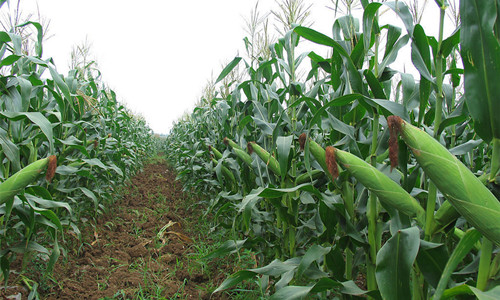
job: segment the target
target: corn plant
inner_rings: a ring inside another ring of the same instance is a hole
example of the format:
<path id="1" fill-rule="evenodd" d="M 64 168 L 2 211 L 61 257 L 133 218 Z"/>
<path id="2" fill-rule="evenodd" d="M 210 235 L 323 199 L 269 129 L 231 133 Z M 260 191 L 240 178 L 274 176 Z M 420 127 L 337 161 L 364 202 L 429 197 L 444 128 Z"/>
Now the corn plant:
<path id="1" fill-rule="evenodd" d="M 51 59 L 42 59 L 42 26 L 34 21 L 17 26 L 33 26 L 39 32 L 34 54 L 23 52 L 21 37 L 13 32 L 0 32 L 0 157 L 2 163 L 0 170 L 0 254 L 1 283 L 7 284 L 10 271 L 10 263 L 22 256 L 24 269 L 33 260 L 44 261 L 46 274 L 50 273 L 60 254 L 66 250 L 59 243 L 68 231 L 76 236 L 80 235 L 78 227 L 85 219 L 98 217 L 113 200 L 114 189 L 139 168 L 143 159 L 159 145 L 144 120 L 136 117 L 117 101 L 115 93 L 104 86 L 100 79 L 81 74 L 84 70 L 72 70 L 65 77 L 58 72 Z"/>
<path id="2" fill-rule="evenodd" d="M 225 83 L 224 92 L 202 101 L 192 114 L 175 124 L 167 139 L 168 157 L 177 168 L 187 188 L 210 195 L 207 205 L 216 225 L 230 232 L 227 243 L 205 259 L 223 256 L 247 248 L 255 253 L 258 267 L 237 272 L 226 279 L 214 292 L 221 292 L 243 281 L 258 278 L 259 290 L 273 299 L 328 298 L 353 299 L 362 295 L 374 299 L 439 299 L 465 295 L 494 298 L 499 292 L 498 224 L 500 191 L 494 114 L 498 98 L 495 82 L 498 48 L 498 1 L 464 1 L 460 2 L 461 27 L 444 37 L 444 18 L 449 4 L 445 1 L 435 1 L 436 5 L 428 8 L 439 11 L 439 32 L 437 37 L 428 36 L 403 1 L 379 2 L 361 1 L 363 12 L 361 20 L 349 13 L 334 20 L 330 36 L 297 23 L 270 47 L 271 56 L 260 59 L 237 57 L 222 70 L 216 82 L 220 82 L 233 70 L 244 67 L 248 75 L 240 81 Z M 409 47 L 417 76 L 398 70 L 394 63 L 403 47 Z M 298 45 L 304 38 L 327 50 L 327 57 L 316 50 L 296 55 Z M 389 24 L 381 25 L 381 10 L 393 12 L 404 23 L 404 28 Z M 304 69 L 307 75 L 302 78 L 295 71 Z"/>

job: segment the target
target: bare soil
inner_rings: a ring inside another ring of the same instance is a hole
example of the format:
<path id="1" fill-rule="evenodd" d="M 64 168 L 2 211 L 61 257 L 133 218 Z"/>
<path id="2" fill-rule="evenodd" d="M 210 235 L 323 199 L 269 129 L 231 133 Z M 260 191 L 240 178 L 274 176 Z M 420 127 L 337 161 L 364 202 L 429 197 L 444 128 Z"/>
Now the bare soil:
<path id="1" fill-rule="evenodd" d="M 216 295 L 210 298 L 211 291 L 220 284 L 233 269 L 229 264 L 218 261 L 210 262 L 203 267 L 194 257 L 200 253 L 195 251 L 195 244 L 206 238 L 207 230 L 200 228 L 199 217 L 203 212 L 192 205 L 194 195 L 183 194 L 181 183 L 175 181 L 175 172 L 167 167 L 164 161 L 145 165 L 142 172 L 135 176 L 120 194 L 119 198 L 107 214 L 99 217 L 97 223 L 84 225 L 81 227 L 83 244 L 74 238 L 74 246 L 69 248 L 67 258 L 60 257 L 53 274 L 55 284 L 43 292 L 42 298 L 51 299 L 96 299 L 109 298 L 118 299 L 141 298 L 155 299 L 159 298 L 202 299 L 219 299 L 225 295 Z M 201 230 L 205 230 L 205 236 L 201 235 Z"/>

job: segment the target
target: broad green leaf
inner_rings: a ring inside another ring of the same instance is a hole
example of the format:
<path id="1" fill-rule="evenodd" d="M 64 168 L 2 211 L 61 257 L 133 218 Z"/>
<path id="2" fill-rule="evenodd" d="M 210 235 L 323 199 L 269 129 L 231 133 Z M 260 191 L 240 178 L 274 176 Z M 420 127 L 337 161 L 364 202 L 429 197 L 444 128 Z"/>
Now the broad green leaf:
<path id="1" fill-rule="evenodd" d="M 27 22 L 16 26 L 19 27 L 23 27 L 27 25 L 33 25 L 37 30 L 37 40 L 35 46 L 36 51 L 36 55 L 39 57 L 42 57 L 43 47 L 42 48 L 43 34 L 43 28 L 41 24 L 37 22 L 29 21 Z"/>
<path id="2" fill-rule="evenodd" d="M 499 287 L 498 285 L 487 291 L 482 291 L 474 287 L 470 286 L 469 287 L 471 290 L 479 300 L 495 300 L 500 299 L 500 285 Z"/>
<path id="3" fill-rule="evenodd" d="M 48 119 L 44 115 L 39 112 L 0 112 L 0 114 L 9 119 L 14 120 L 19 120 L 24 118 L 28 118 L 28 119 L 39 127 L 45 135 L 50 146 L 50 152 L 54 154 L 54 142 L 52 125 Z"/>
<path id="4" fill-rule="evenodd" d="M 277 198 L 282 196 L 285 194 L 289 193 L 293 193 L 299 190 L 304 191 L 315 194 L 315 195 L 320 196 L 320 195 L 319 191 L 314 188 L 314 186 L 309 183 L 303 183 L 305 184 L 298 185 L 292 188 L 266 188 L 262 190 L 259 194 L 260 197 L 269 198 Z"/>
<path id="5" fill-rule="evenodd" d="M 20 59 L 22 57 L 19 55 L 15 55 L 13 54 L 1 60 L 0 64 L 0 68 L 4 66 L 8 66 L 11 65 Z"/>
<path id="6" fill-rule="evenodd" d="M 391 64 L 396 60 L 399 50 L 405 46 L 408 42 L 410 38 L 408 34 L 397 40 L 397 41 L 395 45 L 391 48 L 389 52 L 386 52 L 382 61 L 379 65 L 379 73 L 376 75 L 379 79 L 382 75 L 387 66 Z M 388 50 L 386 47 L 386 51 Z"/>
<path id="7" fill-rule="evenodd" d="M 399 231 L 387 241 L 377 254 L 376 265 L 376 278 L 381 294 L 384 299 L 403 299 L 407 297 L 408 293 L 411 289 L 410 280 L 412 267 L 418 252 L 420 242 L 419 235 L 419 230 L 416 226 Z"/>
<path id="8" fill-rule="evenodd" d="M 289 166 L 289 162 L 291 161 L 292 157 L 292 151 L 291 153 L 292 148 L 291 148 L 293 140 L 293 136 L 289 135 L 291 136 L 279 136 L 276 141 L 276 142 L 278 161 L 280 165 L 280 169 L 282 178 L 285 178 L 288 172 Z"/>
<path id="9" fill-rule="evenodd" d="M 99 202 L 99 201 L 95 195 L 94 192 L 90 191 L 88 188 L 82 187 L 77 188 L 79 189 L 89 198 L 93 201 L 96 210 L 98 208 Z"/>
<path id="10" fill-rule="evenodd" d="M 500 139 L 500 119 L 497 115 L 500 110 L 500 67 L 500 44 L 493 30 L 498 18 L 497 13 L 498 1 L 462 0 L 460 3 L 461 29 L 460 33 L 462 62 L 464 66 L 464 71 L 465 95 L 468 109 L 474 121 L 474 126 L 475 130 L 480 137 L 488 143 L 494 138 Z"/>
<path id="11" fill-rule="evenodd" d="M 216 80 L 214 84 L 216 84 L 225 78 L 238 64 L 241 60 L 243 58 L 239 57 L 236 57 L 224 68 Z"/>
<path id="12" fill-rule="evenodd" d="M 331 247 L 323 247 L 319 245 L 313 245 L 312 247 L 308 249 L 304 256 L 303 256 L 297 269 L 297 277 L 300 277 L 299 278 L 303 275 L 305 270 L 315 261 L 317 261 L 326 255 L 331 249 Z"/>
<path id="13" fill-rule="evenodd" d="M 260 274 L 272 276 L 279 276 L 289 271 L 293 270 L 297 268 L 297 264 L 296 264 L 292 261 L 295 259 L 291 259 L 285 262 L 283 262 L 277 259 L 275 259 L 269 264 L 263 267 L 259 268 L 250 269 L 248 270 L 259 274 Z"/>
<path id="14" fill-rule="evenodd" d="M 421 240 L 420 245 L 419 251 L 416 259 L 420 270 L 424 276 L 426 281 L 432 286 L 436 288 L 444 269 L 449 256 L 446 250 L 446 247 L 442 244 L 437 244 Z"/>
<path id="15" fill-rule="evenodd" d="M 387 99 L 387 97 L 384 92 L 383 87 L 373 73 L 369 70 L 364 70 L 364 75 L 366 80 L 369 85 L 375 99 L 376 98 L 383 99 Z"/>
<path id="16" fill-rule="evenodd" d="M 254 272 L 246 270 L 236 272 L 227 278 L 222 283 L 217 289 L 212 292 L 216 293 L 221 291 L 232 287 L 245 280 L 247 280 L 256 276 L 257 274 Z"/>
<path id="17" fill-rule="evenodd" d="M 20 244 L 9 248 L 9 250 L 10 250 L 17 253 L 24 253 L 32 251 L 34 251 L 49 255 L 50 255 L 50 252 L 44 247 L 38 243 L 33 241 L 29 241 L 29 242 Z"/>
<path id="18" fill-rule="evenodd" d="M 411 13 L 407 6 L 404 2 L 400 1 L 394 1 L 390 2 L 384 3 L 389 7 L 400 17 L 404 24 L 410 36 L 413 36 L 414 24 L 413 18 Z"/>
<path id="19" fill-rule="evenodd" d="M 109 168 L 105 166 L 100 159 L 94 158 L 90 159 L 83 159 L 81 160 L 92 166 L 97 166 L 103 169 L 107 170 Z"/>
<path id="20" fill-rule="evenodd" d="M 323 115 L 326 114 L 326 110 L 331 107 L 338 106 L 343 106 L 351 103 L 355 100 L 358 100 L 363 98 L 365 96 L 358 94 L 350 94 L 348 95 L 342 96 L 333 100 L 329 102 L 325 105 L 320 108 L 314 115 L 314 116 L 309 122 L 309 127 L 320 122 Z"/>
<path id="21" fill-rule="evenodd" d="M 450 149 L 449 151 L 454 155 L 463 155 L 477 148 L 477 146 L 484 142 L 480 139 L 476 140 L 470 140 L 464 143 Z"/>
<path id="22" fill-rule="evenodd" d="M 70 91 L 68 85 L 64 82 L 63 78 L 54 68 L 50 67 L 49 66 L 49 70 L 54 81 L 61 91 L 66 99 L 66 103 L 69 103 L 74 110 Z"/>
<path id="23" fill-rule="evenodd" d="M 26 193 L 25 195 L 28 200 L 33 202 L 44 208 L 48 209 L 59 208 L 64 208 L 70 214 L 74 213 L 73 212 L 73 211 L 68 203 L 63 202 L 59 201 L 55 201 L 51 200 L 43 199 L 39 197 L 32 195 Z"/>
<path id="24" fill-rule="evenodd" d="M 378 105 L 387 111 L 384 115 L 388 116 L 387 112 L 398 116 L 405 120 L 409 120 L 409 115 L 404 106 L 398 103 L 389 100 L 381 99 L 376 99 L 364 98 L 363 101 L 365 101 L 369 103 L 369 104 L 373 106 Z"/>
<path id="25" fill-rule="evenodd" d="M 12 164 L 13 170 L 15 172 L 19 171 L 21 168 L 20 160 L 21 162 L 19 148 L 8 138 L 7 133 L 4 129 L 0 128 L 0 144 L 2 147 L 3 152 Z"/>
<path id="26" fill-rule="evenodd" d="M 309 293 L 313 288 L 313 286 L 287 286 L 279 290 L 268 299 L 273 300 L 286 300 L 301 299 L 309 294 Z"/>
<path id="27" fill-rule="evenodd" d="M 470 251 L 474 246 L 474 244 L 481 238 L 481 233 L 474 229 L 470 229 L 472 230 L 468 230 L 458 243 L 446 264 L 444 271 L 443 271 L 434 295 L 432 299 L 441 299 L 442 295 L 448 284 L 448 282 L 453 272 L 458 265 Z"/>
<path id="28" fill-rule="evenodd" d="M 364 49 L 367 50 L 371 48 L 371 40 L 373 40 L 375 35 L 379 33 L 377 32 L 372 32 L 372 28 L 374 27 L 375 17 L 376 19 L 377 12 L 382 3 L 371 2 L 368 6 L 366 6 L 363 12 L 363 37 Z"/>
<path id="29" fill-rule="evenodd" d="M 247 240 L 248 239 L 243 239 L 245 240 L 238 240 L 236 241 L 232 240 L 228 240 L 221 245 L 218 249 L 213 251 L 202 258 L 203 259 L 211 259 L 228 255 L 234 253 L 243 247 L 243 246 Z"/>

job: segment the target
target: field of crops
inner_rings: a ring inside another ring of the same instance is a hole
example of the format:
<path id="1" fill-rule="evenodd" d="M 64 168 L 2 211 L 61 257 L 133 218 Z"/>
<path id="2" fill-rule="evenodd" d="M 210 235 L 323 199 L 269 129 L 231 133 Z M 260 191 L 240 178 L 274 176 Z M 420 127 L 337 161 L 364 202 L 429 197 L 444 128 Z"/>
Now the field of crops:
<path id="1" fill-rule="evenodd" d="M 245 44 L 248 56 L 234 58 L 207 89 L 193 112 L 176 122 L 166 139 L 155 137 L 144 119 L 133 115 L 104 84 L 92 62 L 60 75 L 52 59 L 43 59 L 43 25 L 35 21 L 15 26 L 35 31 L 32 51 L 20 31 L 0 31 L 0 274 L 0 297 L 14 275 L 29 289 L 29 299 L 38 298 L 37 288 L 47 291 L 58 284 L 64 295 L 99 287 L 101 294 L 125 298 L 156 298 L 140 285 L 146 282 L 163 297 L 204 298 L 285 299 L 500 299 L 500 119 L 496 114 L 500 113 L 500 0 L 461 0 L 458 7 L 444 0 L 433 1 L 428 9 L 439 11 L 438 36 L 428 36 L 415 10 L 404 1 L 386 2 L 361 0 L 362 13 L 356 18 L 347 0 L 343 16 L 337 15 L 328 34 L 311 29 L 299 0 L 283 0 L 280 7 L 286 16 L 274 14 L 284 24 L 280 39 L 267 39 L 267 24 L 253 12 Z M 214 249 L 196 243 L 193 232 L 181 225 L 188 219 L 214 226 L 206 232 L 226 238 Z M 73 252 L 93 256 L 87 262 L 70 261 L 79 270 L 67 270 L 67 280 L 51 276 L 56 265 Z M 143 165 L 145 160 L 162 150 L 186 193 L 182 193 L 162 158 L 137 178 L 129 180 Z M 180 204 L 201 197 L 205 209 L 201 218 Z M 444 37 L 444 17 L 455 12 L 455 31 Z M 409 50 L 412 70 L 401 68 L 397 61 Z M 87 279 L 86 289 L 62 285 L 80 280 L 77 275 Z M 157 271 L 136 272 L 131 265 L 151 266 L 152 261 Z M 108 278 L 93 278 L 105 267 Z M 128 187 L 124 202 L 116 191 Z M 224 260 L 222 269 L 205 270 Z M 397 23 L 386 18 L 388 11 L 399 19 Z M 44 274 L 26 274 L 31 268 Z M 50 288 L 38 286 L 52 280 Z M 126 212 L 113 220 L 112 213 Z M 119 240 L 105 239 L 119 233 Z M 182 260 L 189 254 L 197 259 Z M 105 261 L 103 268 L 94 261 Z M 315 49 L 304 50 L 304 44 Z"/>
<path id="2" fill-rule="evenodd" d="M 500 111 L 500 1 L 462 0 L 456 10 L 460 15 L 460 24 L 450 36 L 443 36 L 444 18 L 450 8 L 446 0 L 435 0 L 429 9 L 439 10 L 439 36 L 428 36 L 403 1 L 377 3 L 362 0 L 363 14 L 359 20 L 349 13 L 337 18 L 329 34 L 290 22 L 289 31 L 258 56 L 237 57 L 224 68 L 212 89 L 190 115 L 177 122 L 167 139 L 167 157 L 177 169 L 186 189 L 210 195 L 208 213 L 217 225 L 230 233 L 222 247 L 208 255 L 207 259 L 240 253 L 242 248 L 252 251 L 259 262 L 256 268 L 241 270 L 228 277 L 214 293 L 233 288 L 242 282 L 252 282 L 263 297 L 274 299 L 355 299 L 360 296 L 375 299 L 500 299 L 500 119 L 497 115 Z M 394 63 L 404 46 L 410 48 L 414 73 L 399 69 Z M 298 46 L 305 39 L 330 50 L 326 58 L 313 51 L 297 53 Z M 401 28 L 383 19 L 382 13 L 389 10 L 395 13 L 405 27 Z M 247 49 L 253 49 L 252 40 L 246 39 Z"/>
<path id="3" fill-rule="evenodd" d="M 113 201 L 114 189 L 120 185 L 140 167 L 144 159 L 158 146 L 159 140 L 155 138 L 143 119 L 136 117 L 117 101 L 115 92 L 105 87 L 90 65 L 70 71 L 67 75 L 59 74 L 51 59 L 42 60 L 42 26 L 36 22 L 28 22 L 18 27 L 32 27 L 37 34 L 34 53 L 28 53 L 22 36 L 13 32 L 0 31 L 0 158 L 1 162 L 0 171 L 0 284 L 7 286 L 12 262 L 21 260 L 23 268 L 28 267 L 37 258 L 45 262 L 44 272 L 50 274 L 55 263 L 65 249 L 59 246 L 64 237 L 69 235 L 80 238 L 79 225 L 99 217 Z M 0 0 L 0 7 L 6 2 Z"/>

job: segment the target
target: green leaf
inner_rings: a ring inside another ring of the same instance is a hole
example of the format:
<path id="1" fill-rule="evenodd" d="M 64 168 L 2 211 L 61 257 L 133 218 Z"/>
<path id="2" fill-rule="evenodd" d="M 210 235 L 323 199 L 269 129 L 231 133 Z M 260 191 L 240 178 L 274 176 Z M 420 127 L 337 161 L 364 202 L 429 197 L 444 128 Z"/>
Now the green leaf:
<path id="1" fill-rule="evenodd" d="M 348 95 L 342 96 L 330 101 L 325 105 L 320 108 L 309 121 L 309 128 L 313 126 L 311 125 L 317 124 L 321 121 L 321 117 L 325 114 L 326 114 L 326 110 L 331 107 L 338 106 L 343 106 L 351 103 L 355 100 L 358 100 L 364 98 L 364 96 L 359 94 L 350 94 Z"/>
<path id="2" fill-rule="evenodd" d="M 259 268 L 249 269 L 251 271 L 256 273 L 265 275 L 274 276 L 274 277 L 279 276 L 289 271 L 293 270 L 297 268 L 297 265 L 293 263 L 294 258 L 284 262 L 283 262 L 277 259 L 275 259 L 269 264 L 263 267 Z"/>
<path id="3" fill-rule="evenodd" d="M 77 189 L 79 189 L 89 198 L 93 201 L 96 210 L 98 207 L 99 202 L 98 200 L 94 193 L 88 189 L 84 187 L 80 187 Z"/>
<path id="4" fill-rule="evenodd" d="M 393 63 L 396 60 L 399 50 L 405 46 L 408 42 L 410 38 L 408 34 L 397 40 L 397 41 L 395 45 L 391 48 L 389 52 L 387 52 L 388 49 L 386 48 L 386 52 L 384 56 L 383 60 L 379 65 L 379 74 L 377 74 L 378 78 L 380 78 L 386 67 Z"/>
<path id="5" fill-rule="evenodd" d="M 411 291 L 410 280 L 411 270 L 418 252 L 420 242 L 419 235 L 419 229 L 415 227 L 400 230 L 392 237 L 387 241 L 377 254 L 376 265 L 376 278 L 381 294 L 384 299 L 405 299 L 408 295 L 408 291 Z"/>
<path id="6" fill-rule="evenodd" d="M 37 40 L 35 46 L 36 51 L 36 55 L 41 58 L 42 56 L 43 49 L 42 45 L 43 37 L 43 28 L 41 24 L 37 22 L 29 21 L 27 22 L 16 26 L 19 27 L 23 27 L 30 24 L 34 26 L 37 30 Z"/>
<path id="7" fill-rule="evenodd" d="M 364 75 L 366 80 L 369 85 L 375 99 L 376 98 L 383 99 L 387 99 L 387 97 L 383 89 L 383 87 L 373 73 L 369 70 L 364 70 Z"/>
<path id="8" fill-rule="evenodd" d="M 289 164 L 292 158 L 292 155 L 291 148 L 293 140 L 293 136 L 292 135 L 284 137 L 285 136 L 279 136 L 276 141 L 276 142 L 278 161 L 280 165 L 280 169 L 282 178 L 285 178 L 287 174 L 289 168 Z"/>
<path id="9" fill-rule="evenodd" d="M 66 99 L 66 103 L 69 103 L 74 110 L 74 108 L 71 100 L 71 96 L 70 91 L 68 86 L 65 81 L 64 83 L 63 77 L 53 68 L 49 66 L 49 70 L 54 81 L 61 91 Z"/>
<path id="10" fill-rule="evenodd" d="M 218 249 L 211 252 L 205 256 L 200 259 L 206 260 L 205 259 L 209 260 L 215 258 L 225 256 L 236 252 L 243 247 L 243 246 L 247 240 L 248 239 L 243 239 L 245 240 L 238 240 L 236 241 L 232 240 L 228 240 L 221 245 Z"/>
<path id="11" fill-rule="evenodd" d="M 297 269 L 297 277 L 301 277 L 306 269 L 315 261 L 317 261 L 330 252 L 331 248 L 332 247 L 323 247 L 319 245 L 313 245 L 312 247 L 307 250 L 306 254 L 303 256 Z"/>
<path id="12" fill-rule="evenodd" d="M 400 17 L 404 24 L 410 36 L 413 36 L 414 24 L 412 15 L 410 11 L 405 3 L 401 1 L 395 1 L 391 2 L 384 3 L 389 7 Z"/>
<path id="13" fill-rule="evenodd" d="M 412 60 L 414 65 L 422 76 L 428 80 L 432 82 L 434 77 L 430 74 L 431 64 L 431 59 L 428 38 L 425 33 L 423 28 L 420 24 L 416 24 L 414 30 L 412 48 L 411 52 Z"/>
<path id="14" fill-rule="evenodd" d="M 445 268 L 442 274 L 437 287 L 433 299 L 441 299 L 442 295 L 448 284 L 448 282 L 453 272 L 458 265 L 470 251 L 474 246 L 475 243 L 480 239 L 481 235 L 478 230 L 473 229 L 469 229 L 465 234 L 459 242 L 453 251 L 449 259 L 446 264 Z"/>
<path id="15" fill-rule="evenodd" d="M 245 280 L 247 280 L 256 276 L 256 273 L 251 271 L 243 270 L 236 273 L 235 273 L 230 276 L 215 290 L 212 292 L 215 293 L 227 289 Z"/>
<path id="16" fill-rule="evenodd" d="M 222 71 L 216 80 L 214 84 L 216 84 L 225 78 L 238 64 L 241 60 L 243 58 L 239 57 L 235 57 Z"/>
<path id="17" fill-rule="evenodd" d="M 493 138 L 500 138 L 500 119 L 497 115 L 500 110 L 500 69 L 500 44 L 493 31 L 495 25 L 497 21 L 497 11 L 498 1 L 469 0 L 460 1 L 461 30 L 460 34 L 461 46 L 461 54 L 464 67 L 464 73 L 465 95 L 468 109 L 474 121 L 474 129 L 481 138 L 489 143 Z"/>
<path id="18" fill-rule="evenodd" d="M 477 146 L 484 142 L 480 139 L 478 140 L 470 140 L 453 148 L 452 147 L 449 151 L 454 155 L 463 155 L 477 148 Z"/>
<path id="19" fill-rule="evenodd" d="M 371 42 L 374 38 L 372 37 L 379 32 L 372 32 L 372 30 L 375 20 L 377 11 L 382 4 L 380 3 L 373 2 L 366 6 L 363 13 L 363 37 L 364 49 L 367 50 L 371 48 Z"/>
<path id="20" fill-rule="evenodd" d="M 313 288 L 313 286 L 287 286 L 279 290 L 268 299 L 273 300 L 286 300 L 301 299 L 309 294 L 309 293 Z"/>
<path id="21" fill-rule="evenodd" d="M 50 122 L 44 115 L 39 112 L 0 112 L 0 114 L 9 119 L 14 120 L 18 120 L 22 119 L 27 118 L 41 129 L 48 141 L 50 146 L 50 152 L 54 154 L 54 144 L 52 124 Z"/>
<path id="22" fill-rule="evenodd" d="M 12 54 L 1 60 L 0 64 L 0 68 L 4 66 L 8 66 L 11 65 L 21 58 L 21 56 Z"/>
<path id="23" fill-rule="evenodd" d="M 2 147 L 3 152 L 7 158 L 11 163 L 13 168 L 13 171 L 16 172 L 20 170 L 21 169 L 20 158 L 20 152 L 18 147 L 8 138 L 7 133 L 5 130 L 0 127 L 0 144 Z"/>
<path id="24" fill-rule="evenodd" d="M 497 286 L 491 289 L 492 290 L 484 291 L 484 292 L 474 287 L 470 286 L 469 287 L 478 299 L 479 300 L 496 300 L 500 299 L 500 287 L 498 284 Z"/>
<path id="25" fill-rule="evenodd" d="M 398 103 L 389 100 L 381 99 L 376 99 L 364 98 L 363 101 L 365 101 L 372 106 L 375 107 L 378 105 L 384 109 L 383 111 L 385 116 L 389 116 L 391 113 L 400 117 L 404 120 L 409 120 L 409 116 L 407 111 L 405 107 L 402 105 Z"/>
<path id="26" fill-rule="evenodd" d="M 474 287 L 468 285 L 462 284 L 446 290 L 444 291 L 442 299 L 454 299 L 458 296 L 465 295 L 475 295 L 478 300 L 495 300 L 500 299 L 500 286 L 496 286 L 491 289 L 487 291 L 482 291 Z"/>
<path id="27" fill-rule="evenodd" d="M 282 196 L 285 194 L 289 193 L 293 193 L 299 190 L 309 192 L 319 196 L 321 195 L 319 191 L 314 188 L 314 186 L 309 183 L 305 183 L 291 188 L 266 188 L 261 191 L 258 195 L 261 197 L 266 198 L 277 198 Z"/>
<path id="28" fill-rule="evenodd" d="M 421 240 L 420 243 L 420 248 L 416 259 L 420 270 L 423 274 L 426 280 L 429 284 L 435 288 L 438 284 L 439 280 L 444 269 L 449 256 L 446 250 L 446 247 L 442 244 L 437 244 Z"/>

